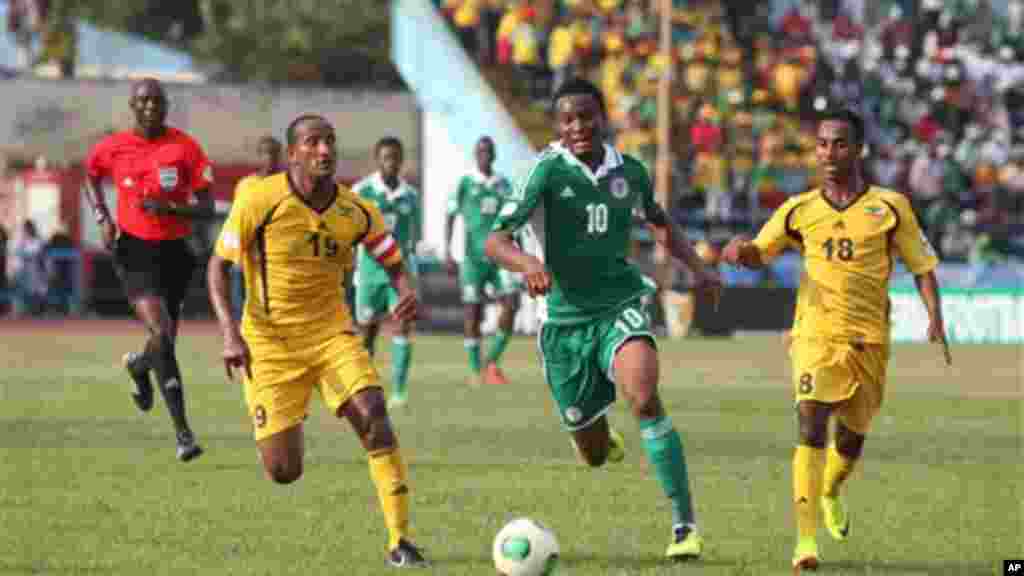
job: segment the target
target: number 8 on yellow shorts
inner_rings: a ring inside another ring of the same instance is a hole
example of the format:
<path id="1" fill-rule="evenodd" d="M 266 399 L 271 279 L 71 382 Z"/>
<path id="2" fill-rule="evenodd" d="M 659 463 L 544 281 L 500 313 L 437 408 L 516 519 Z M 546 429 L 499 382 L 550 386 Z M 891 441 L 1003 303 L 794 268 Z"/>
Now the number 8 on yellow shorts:
<path id="1" fill-rule="evenodd" d="M 793 382 L 797 402 L 808 400 L 836 405 L 835 411 L 841 422 L 849 429 L 862 435 L 869 432 L 873 417 L 878 413 L 884 397 L 886 372 L 889 355 L 889 344 L 859 343 L 837 343 L 797 337 L 791 344 L 790 353 L 793 370 Z"/>
<path id="2" fill-rule="evenodd" d="M 308 405 L 314 388 L 318 391 L 326 407 L 333 414 L 355 394 L 366 389 L 379 387 L 379 376 L 359 336 L 348 333 L 343 333 L 309 342 L 282 338 L 257 338 L 246 336 L 252 358 L 251 365 L 252 379 L 245 378 L 245 395 L 257 442 L 301 423 L 308 413 Z"/>

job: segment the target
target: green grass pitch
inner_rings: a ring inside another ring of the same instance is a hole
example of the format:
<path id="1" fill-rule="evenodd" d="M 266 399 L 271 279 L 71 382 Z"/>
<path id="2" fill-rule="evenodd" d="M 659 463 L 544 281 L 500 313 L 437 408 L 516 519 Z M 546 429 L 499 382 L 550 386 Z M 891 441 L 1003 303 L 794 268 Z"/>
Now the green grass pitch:
<path id="1" fill-rule="evenodd" d="M 189 465 L 176 462 L 170 424 L 159 396 L 151 414 L 138 413 L 129 397 L 130 381 L 116 365 L 122 353 L 140 346 L 142 329 L 127 323 L 80 322 L 63 326 L 0 323 L 0 574 L 178 575 L 389 574 L 384 562 L 385 533 L 364 456 L 347 424 L 330 418 L 315 397 L 306 427 L 307 451 L 304 477 L 291 486 L 276 486 L 263 477 L 238 385 L 228 382 L 219 359 L 220 339 L 208 323 L 185 323 L 179 349 L 191 422 L 207 454 Z M 796 428 L 782 344 L 778 336 L 752 336 L 729 340 L 661 341 L 661 387 L 667 410 L 684 438 L 700 524 L 707 543 L 703 560 L 687 565 L 665 564 L 661 558 L 669 539 L 669 511 L 655 479 L 648 473 L 635 425 L 621 402 L 609 418 L 627 436 L 627 461 L 594 471 L 578 463 L 566 435 L 560 431 L 530 337 L 513 340 L 504 363 L 513 385 L 470 390 L 461 336 L 419 335 L 415 341 L 409 406 L 392 416 L 410 467 L 414 539 L 435 563 L 429 574 L 491 575 L 490 541 L 505 521 L 524 514 L 552 526 L 562 545 L 561 575 L 788 574 L 793 541 L 790 465 Z M 821 532 L 822 574 L 1001 574 L 1001 559 L 1024 557 L 1022 541 L 1022 356 L 1020 347 L 956 346 L 953 368 L 945 368 L 935 345 L 894 346 L 886 403 L 867 442 L 864 462 L 848 485 L 853 521 L 851 540 L 840 545 Z M 381 339 L 378 362 L 385 381 L 388 375 L 388 340 Z"/>

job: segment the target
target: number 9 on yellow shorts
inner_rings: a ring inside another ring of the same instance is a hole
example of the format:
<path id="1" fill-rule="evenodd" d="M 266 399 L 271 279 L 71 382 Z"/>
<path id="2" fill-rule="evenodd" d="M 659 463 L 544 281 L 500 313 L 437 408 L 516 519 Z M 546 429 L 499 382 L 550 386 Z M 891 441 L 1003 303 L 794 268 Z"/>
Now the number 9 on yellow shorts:
<path id="1" fill-rule="evenodd" d="M 813 401 L 836 405 L 835 412 L 846 427 L 855 432 L 865 434 L 869 431 L 872 419 L 880 409 L 884 395 L 886 370 L 889 354 L 888 344 L 851 343 L 831 342 L 796 337 L 791 343 L 790 350 L 792 373 L 796 402 Z"/>
<path id="2" fill-rule="evenodd" d="M 358 335 L 343 333 L 315 341 L 300 342 L 287 339 L 246 337 L 252 357 L 252 379 L 245 378 L 245 396 L 253 426 L 255 439 L 259 441 L 301 423 L 307 415 L 309 402 L 314 390 L 318 391 L 327 409 L 333 414 L 356 393 L 366 389 L 379 387 L 379 376 Z"/>

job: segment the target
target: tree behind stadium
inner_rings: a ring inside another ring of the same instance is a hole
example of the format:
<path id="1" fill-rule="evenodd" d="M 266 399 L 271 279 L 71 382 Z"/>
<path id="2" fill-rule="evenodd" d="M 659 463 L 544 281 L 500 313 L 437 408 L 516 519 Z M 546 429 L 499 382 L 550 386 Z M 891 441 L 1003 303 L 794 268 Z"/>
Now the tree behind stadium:
<path id="1" fill-rule="evenodd" d="M 389 11 L 385 3 L 363 0 L 198 0 L 119 2 L 100 0 L 83 0 L 72 3 L 80 16 L 100 26 L 139 35 L 189 52 L 199 63 L 211 65 L 216 71 L 214 79 L 233 82 L 309 82 L 331 85 L 371 85 L 389 87 L 400 85 L 399 76 L 389 61 Z"/>

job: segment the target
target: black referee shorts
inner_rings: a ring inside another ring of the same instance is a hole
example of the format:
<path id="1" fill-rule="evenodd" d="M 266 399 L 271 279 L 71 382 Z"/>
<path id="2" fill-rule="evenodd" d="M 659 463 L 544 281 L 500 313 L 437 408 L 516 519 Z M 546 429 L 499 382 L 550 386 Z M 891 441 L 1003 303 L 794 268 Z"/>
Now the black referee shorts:
<path id="1" fill-rule="evenodd" d="M 155 296 L 163 299 L 172 319 L 178 319 L 196 264 L 196 258 L 188 246 L 184 238 L 172 240 L 146 240 L 122 232 L 116 242 L 114 252 L 115 268 L 127 298 L 133 302 L 142 296 Z"/>

